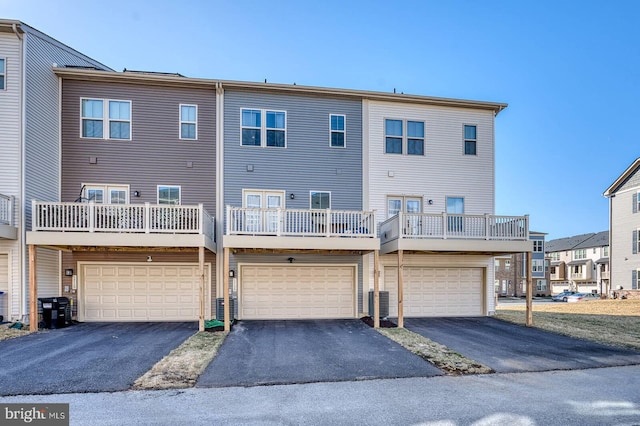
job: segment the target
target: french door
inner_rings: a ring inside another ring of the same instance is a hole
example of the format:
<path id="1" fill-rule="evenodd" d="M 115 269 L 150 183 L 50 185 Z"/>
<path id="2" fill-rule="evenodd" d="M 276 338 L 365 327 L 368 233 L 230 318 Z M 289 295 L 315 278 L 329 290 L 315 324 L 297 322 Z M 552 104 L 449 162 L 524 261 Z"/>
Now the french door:
<path id="1" fill-rule="evenodd" d="M 282 221 L 281 213 L 280 209 L 284 208 L 284 191 L 250 190 L 244 190 L 244 207 L 247 209 L 245 213 L 245 227 L 248 232 L 265 233 L 277 233 Z"/>

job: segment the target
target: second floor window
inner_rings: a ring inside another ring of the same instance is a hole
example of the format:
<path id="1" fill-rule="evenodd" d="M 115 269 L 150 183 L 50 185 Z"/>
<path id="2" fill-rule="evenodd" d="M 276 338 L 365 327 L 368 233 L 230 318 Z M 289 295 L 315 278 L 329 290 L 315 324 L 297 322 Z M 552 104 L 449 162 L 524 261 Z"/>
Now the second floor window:
<path id="1" fill-rule="evenodd" d="M 605 257 L 609 257 L 609 246 L 604 246 L 603 249 L 603 256 Z"/>
<path id="2" fill-rule="evenodd" d="M 330 117 L 330 147 L 342 148 L 346 147 L 346 132 L 345 125 L 346 117 L 343 115 L 335 115 L 331 114 Z"/>
<path id="3" fill-rule="evenodd" d="M 574 250 L 574 260 L 579 260 L 586 259 L 586 249 L 578 249 Z"/>
<path id="4" fill-rule="evenodd" d="M 393 154 L 424 155 L 425 149 L 425 123 L 420 121 L 399 120 L 393 119 L 385 119 L 385 153 Z"/>
<path id="5" fill-rule="evenodd" d="M 532 263 L 532 272 L 544 272 L 544 261 L 542 260 L 533 260 Z"/>
<path id="6" fill-rule="evenodd" d="M 551 261 L 559 261 L 560 259 L 560 252 L 552 252 L 551 254 L 550 252 L 550 257 Z"/>
<path id="7" fill-rule="evenodd" d="M 539 240 L 534 240 L 533 243 L 533 252 L 543 252 L 543 241 Z"/>
<path id="8" fill-rule="evenodd" d="M 4 58 L 0 58 L 0 90 L 5 90 L 6 88 L 6 59 Z"/>
<path id="9" fill-rule="evenodd" d="M 188 105 L 180 104 L 180 139 L 188 139 L 193 140 L 197 139 L 197 105 Z"/>
<path id="10" fill-rule="evenodd" d="M 131 139 L 131 101 L 92 99 L 82 99 L 81 104 L 81 137 L 86 138 L 129 140 Z"/>
<path id="11" fill-rule="evenodd" d="M 278 111 L 251 109 L 241 109 L 241 146 L 248 146 L 275 147 L 286 147 L 286 112 L 282 111 Z"/>
<path id="12" fill-rule="evenodd" d="M 464 155 L 477 155 L 477 129 L 475 125 L 464 125 Z"/>
<path id="13" fill-rule="evenodd" d="M 157 189 L 158 195 L 157 193 L 158 204 L 173 205 L 181 205 L 181 190 L 180 186 L 158 185 Z"/>

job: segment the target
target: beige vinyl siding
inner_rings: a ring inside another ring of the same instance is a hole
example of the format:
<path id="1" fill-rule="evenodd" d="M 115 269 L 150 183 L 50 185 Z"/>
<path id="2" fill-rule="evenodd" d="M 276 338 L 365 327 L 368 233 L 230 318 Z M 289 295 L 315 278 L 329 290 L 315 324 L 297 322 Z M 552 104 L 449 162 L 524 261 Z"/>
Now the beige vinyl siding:
<path id="1" fill-rule="evenodd" d="M 9 302 L 9 284 L 10 280 L 9 271 L 9 255 L 5 253 L 0 253 L 0 292 L 4 292 L 0 296 L 0 314 L 4 319 L 4 321 L 9 321 L 10 317 Z"/>
<path id="2" fill-rule="evenodd" d="M 211 215 L 215 215 L 216 203 L 215 91 L 210 90 L 186 88 L 163 87 L 63 80 L 63 119 L 62 148 L 63 154 L 62 201 L 73 201 L 78 197 L 83 183 L 120 184 L 130 185 L 130 203 L 157 203 L 157 185 L 181 185 L 181 201 L 183 205 L 196 205 L 203 202 L 205 208 Z M 80 98 L 130 100 L 132 106 L 131 141 L 80 138 Z M 179 140 L 179 108 L 180 104 L 198 104 L 198 140 Z M 97 164 L 89 164 L 89 157 L 97 157 Z M 133 191 L 140 191 L 140 197 L 133 197 Z"/>
<path id="3" fill-rule="evenodd" d="M 38 298 L 43 297 L 52 297 L 61 296 L 60 282 L 61 278 L 61 273 L 59 269 L 60 261 L 60 251 L 42 248 L 37 248 L 37 266 L 38 288 Z"/>
<path id="4" fill-rule="evenodd" d="M 387 218 L 387 195 L 417 196 L 423 198 L 423 211 L 427 213 L 440 213 L 446 211 L 446 196 L 465 197 L 465 214 L 494 214 L 494 158 L 493 113 L 488 111 L 368 101 L 365 105 L 368 118 L 368 166 L 369 179 L 366 184 L 368 203 L 364 210 L 376 209 L 379 222 Z M 384 124 L 386 118 L 425 121 L 425 156 L 385 154 L 385 143 Z M 463 155 L 463 124 L 477 125 L 477 156 Z M 430 206 L 427 200 L 434 200 Z M 388 176 L 391 171 L 394 177 Z"/>

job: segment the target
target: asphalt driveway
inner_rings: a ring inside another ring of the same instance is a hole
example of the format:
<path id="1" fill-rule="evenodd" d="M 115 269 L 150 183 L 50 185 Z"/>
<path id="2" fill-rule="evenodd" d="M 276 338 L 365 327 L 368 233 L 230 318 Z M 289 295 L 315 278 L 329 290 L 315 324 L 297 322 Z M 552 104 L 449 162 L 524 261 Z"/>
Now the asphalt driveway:
<path id="1" fill-rule="evenodd" d="M 135 380 L 146 372 L 159 360 L 197 331 L 197 323 L 146 323 L 84 323 L 61 329 L 43 331 L 18 338 L 0 341 L 0 395 L 39 394 L 78 392 L 98 392 L 128 390 Z"/>
<path id="2" fill-rule="evenodd" d="M 640 352 L 615 347 L 569 337 L 537 329 L 517 325 L 486 317 L 475 317 L 471 318 L 405 318 L 405 328 L 446 346 L 499 372 L 527 372 L 577 369 L 640 364 Z"/>
<path id="3" fill-rule="evenodd" d="M 242 321 L 236 324 L 220 348 L 217 355 L 197 381 L 196 387 L 252 386 L 257 385 L 361 380 L 378 378 L 429 377 L 443 374 L 440 370 L 382 335 L 359 320 L 326 320 L 290 321 Z"/>

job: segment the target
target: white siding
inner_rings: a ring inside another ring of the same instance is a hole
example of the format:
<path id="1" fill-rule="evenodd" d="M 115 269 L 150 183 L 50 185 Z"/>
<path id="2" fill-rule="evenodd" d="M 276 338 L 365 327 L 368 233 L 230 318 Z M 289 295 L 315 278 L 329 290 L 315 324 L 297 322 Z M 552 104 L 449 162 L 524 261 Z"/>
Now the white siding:
<path id="1" fill-rule="evenodd" d="M 59 271 L 60 268 L 59 251 L 50 249 L 38 248 L 37 251 L 37 273 L 38 291 L 37 297 L 52 297 L 61 296 L 60 281 L 61 275 Z M 28 304 L 28 292 L 26 292 L 26 298 Z"/>
<path id="2" fill-rule="evenodd" d="M 364 209 L 376 209 L 379 222 L 387 218 L 386 195 L 417 196 L 423 198 L 423 211 L 427 213 L 440 213 L 446 211 L 446 196 L 465 197 L 465 214 L 494 214 L 494 121 L 493 112 L 489 111 L 369 101 L 365 103 L 368 131 L 365 137 L 368 148 L 368 181 L 365 186 L 367 204 Z M 425 156 L 384 154 L 385 145 L 384 122 L 386 118 L 425 121 Z M 464 155 L 463 124 L 477 125 L 477 156 Z M 434 200 L 430 206 L 427 200 Z"/>
<path id="3" fill-rule="evenodd" d="M 6 90 L 0 91 L 0 146 L 2 146 L 2 155 L 0 155 L 0 193 L 15 197 L 14 223 L 18 225 L 23 202 L 21 196 L 21 142 L 22 104 L 21 100 L 22 82 L 22 60 L 21 43 L 14 34 L 0 33 L 0 57 L 6 58 Z M 21 272 L 20 245 L 22 241 L 22 236 L 19 232 L 18 240 L 0 240 L 0 252 L 8 256 L 10 276 L 8 290 L 4 303 L 9 305 L 10 311 L 7 319 L 18 319 L 20 315 L 20 303 L 22 292 L 20 270 Z"/>

